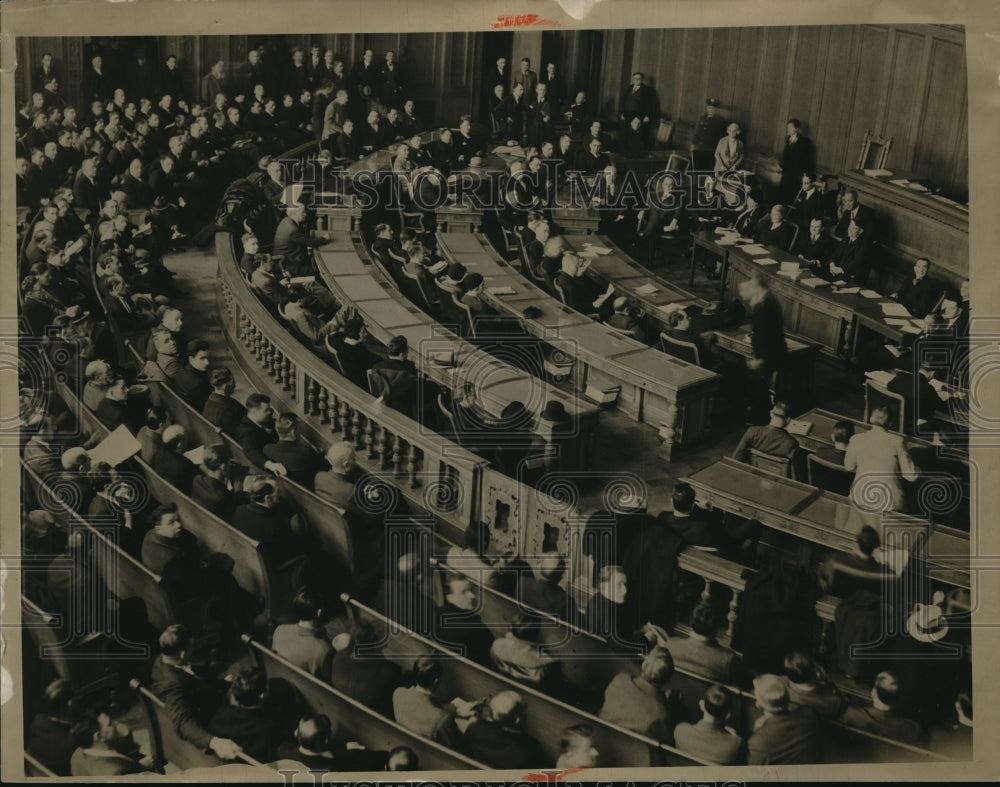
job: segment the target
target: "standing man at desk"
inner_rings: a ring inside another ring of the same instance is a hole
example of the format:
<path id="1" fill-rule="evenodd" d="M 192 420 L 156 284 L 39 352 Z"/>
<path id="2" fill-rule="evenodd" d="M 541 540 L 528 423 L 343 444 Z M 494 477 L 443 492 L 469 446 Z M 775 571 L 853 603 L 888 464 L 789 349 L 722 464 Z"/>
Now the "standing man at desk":
<path id="1" fill-rule="evenodd" d="M 874 227 L 874 213 L 871 208 L 859 204 L 857 191 L 849 188 L 842 192 L 842 212 L 839 216 L 838 222 L 834 230 L 834 236 L 839 240 L 846 238 L 850 223 L 854 222 L 868 230 Z"/>
<path id="2" fill-rule="evenodd" d="M 708 98 L 706 102 L 705 113 L 698 122 L 690 148 L 692 156 L 692 168 L 697 171 L 713 171 L 716 149 L 719 141 L 726 135 L 727 123 L 724 117 L 716 113 L 721 102 L 716 98 Z"/>
<path id="3" fill-rule="evenodd" d="M 785 340 L 781 307 L 778 301 L 767 288 L 761 276 L 757 274 L 740 283 L 739 294 L 749 314 L 751 327 L 750 337 L 753 356 L 746 361 L 749 374 L 748 389 L 748 414 L 750 422 L 758 422 L 769 407 L 772 375 L 781 374 L 787 355 L 787 346 Z"/>

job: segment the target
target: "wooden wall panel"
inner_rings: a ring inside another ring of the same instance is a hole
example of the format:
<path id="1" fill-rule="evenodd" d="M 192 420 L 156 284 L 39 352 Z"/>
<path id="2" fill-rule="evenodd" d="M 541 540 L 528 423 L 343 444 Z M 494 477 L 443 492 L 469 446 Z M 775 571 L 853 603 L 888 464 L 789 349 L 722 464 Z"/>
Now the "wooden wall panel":
<path id="1" fill-rule="evenodd" d="M 797 118 L 803 123 L 806 134 L 812 138 L 814 134 L 815 121 L 818 116 L 820 98 L 817 94 L 816 85 L 817 74 L 828 67 L 820 58 L 823 29 L 819 27 L 803 27 L 796 30 L 795 46 L 791 53 L 791 59 L 787 80 L 789 89 L 786 110 L 787 117 L 776 119 L 776 125 L 793 117 Z"/>
<path id="2" fill-rule="evenodd" d="M 924 100 L 923 121 L 919 130 L 914 157 L 914 171 L 921 173 L 934 173 L 931 177 L 937 178 L 953 170 L 955 140 L 960 134 L 960 128 L 967 124 L 967 109 L 964 101 L 967 91 L 966 65 L 964 47 L 936 38 L 932 43 L 927 94 Z M 954 187 L 967 186 L 967 174 L 963 184 L 955 182 Z"/>
<path id="3" fill-rule="evenodd" d="M 852 96 L 852 79 L 854 74 L 849 64 L 856 46 L 856 29 L 847 27 L 835 27 L 831 31 L 824 59 L 827 63 L 822 91 L 822 100 L 814 137 L 817 148 L 817 167 L 823 171 L 836 172 L 844 168 L 847 153 L 846 130 Z"/>
<path id="4" fill-rule="evenodd" d="M 845 157 L 841 162 L 841 168 L 852 168 L 856 165 L 866 130 L 881 133 L 880 122 L 885 94 L 884 78 L 887 48 L 890 32 L 886 27 L 866 26 L 861 32 L 860 53 L 854 65 L 855 69 L 852 104 L 849 109 L 850 116 Z"/>
<path id="5" fill-rule="evenodd" d="M 706 87 L 707 96 L 717 97 L 727 106 L 732 106 L 734 99 L 735 69 L 733 68 L 734 54 L 737 50 L 739 42 L 739 31 L 734 29 L 718 29 L 712 31 L 711 53 L 708 65 L 708 75 Z"/>
<path id="6" fill-rule="evenodd" d="M 886 101 L 886 114 L 882 127 L 883 133 L 894 135 L 894 144 L 889 156 L 889 164 L 908 169 L 912 163 L 916 132 L 912 119 L 914 105 L 919 103 L 921 88 L 925 82 L 924 71 L 913 66 L 922 62 L 924 50 L 927 42 L 926 37 L 912 33 L 896 31 L 890 54 L 891 64 Z"/>
<path id="7" fill-rule="evenodd" d="M 743 116 L 749 118 L 749 122 L 743 121 L 743 135 L 745 144 L 749 150 L 768 152 L 775 150 L 780 141 L 785 124 L 783 105 L 783 87 L 787 82 L 785 76 L 785 64 L 791 41 L 792 31 L 788 28 L 764 28 L 761 52 L 755 79 L 755 93 L 751 105 Z M 741 97 L 741 103 L 745 103 L 750 96 Z"/>

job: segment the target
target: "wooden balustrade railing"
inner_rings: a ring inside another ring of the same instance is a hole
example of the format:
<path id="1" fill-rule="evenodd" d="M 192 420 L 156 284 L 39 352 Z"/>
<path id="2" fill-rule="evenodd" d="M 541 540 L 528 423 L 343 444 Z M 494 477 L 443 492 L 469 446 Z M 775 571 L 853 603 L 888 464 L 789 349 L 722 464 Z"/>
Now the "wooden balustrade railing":
<path id="1" fill-rule="evenodd" d="M 303 428 L 321 445 L 344 439 L 355 447 L 359 464 L 365 469 L 394 478 L 401 493 L 412 502 L 462 531 L 475 520 L 485 460 L 392 409 L 384 407 L 372 395 L 355 386 L 297 340 L 258 299 L 239 274 L 229 233 L 219 233 L 215 241 L 219 265 L 217 297 L 223 329 L 237 362 L 260 389 L 301 414 Z"/>

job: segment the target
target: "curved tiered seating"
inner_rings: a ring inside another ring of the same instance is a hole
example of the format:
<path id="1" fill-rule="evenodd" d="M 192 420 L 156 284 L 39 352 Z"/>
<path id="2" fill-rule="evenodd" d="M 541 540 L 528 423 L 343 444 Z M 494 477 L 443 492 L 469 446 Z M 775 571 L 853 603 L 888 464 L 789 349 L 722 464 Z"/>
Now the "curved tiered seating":
<path id="1" fill-rule="evenodd" d="M 431 640 L 409 631 L 353 598 L 347 598 L 350 607 L 361 623 L 371 623 L 384 638 L 383 655 L 404 669 L 410 669 L 417 655 L 432 654 L 444 660 L 443 693 L 448 696 L 458 696 L 472 701 L 506 690 L 516 691 L 526 700 L 524 731 L 537 739 L 551 759 L 551 763 L 539 763 L 538 767 L 554 764 L 560 753 L 560 741 L 564 728 L 582 723 L 592 726 L 595 732 L 595 746 L 601 753 L 601 764 L 616 767 L 644 767 L 652 765 L 681 765 L 708 764 L 698 759 L 684 755 L 672 747 L 605 721 L 542 693 L 536 689 L 505 677 L 446 649 Z"/>
<path id="2" fill-rule="evenodd" d="M 250 655 L 269 680 L 282 679 L 295 688 L 313 712 L 327 715 L 338 727 L 340 732 L 359 742 L 371 750 L 388 750 L 401 745 L 408 746 L 417 754 L 421 770 L 484 770 L 485 765 L 417 734 L 373 711 L 335 688 L 289 662 L 270 649 L 249 637 L 244 636 Z"/>

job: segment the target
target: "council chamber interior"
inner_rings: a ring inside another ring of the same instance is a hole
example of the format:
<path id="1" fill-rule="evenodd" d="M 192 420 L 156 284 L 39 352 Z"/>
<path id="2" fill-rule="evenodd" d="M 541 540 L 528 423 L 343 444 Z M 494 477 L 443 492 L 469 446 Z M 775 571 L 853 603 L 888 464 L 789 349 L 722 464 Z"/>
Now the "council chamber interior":
<path id="1" fill-rule="evenodd" d="M 120 775 L 237 767 L 352 772 L 930 762 L 972 758 L 970 520 L 976 515 L 970 459 L 968 98 L 964 27 L 947 25 L 841 26 L 351 34 L 17 38 L 16 149 L 20 363 L 24 761 L 27 775 Z"/>

